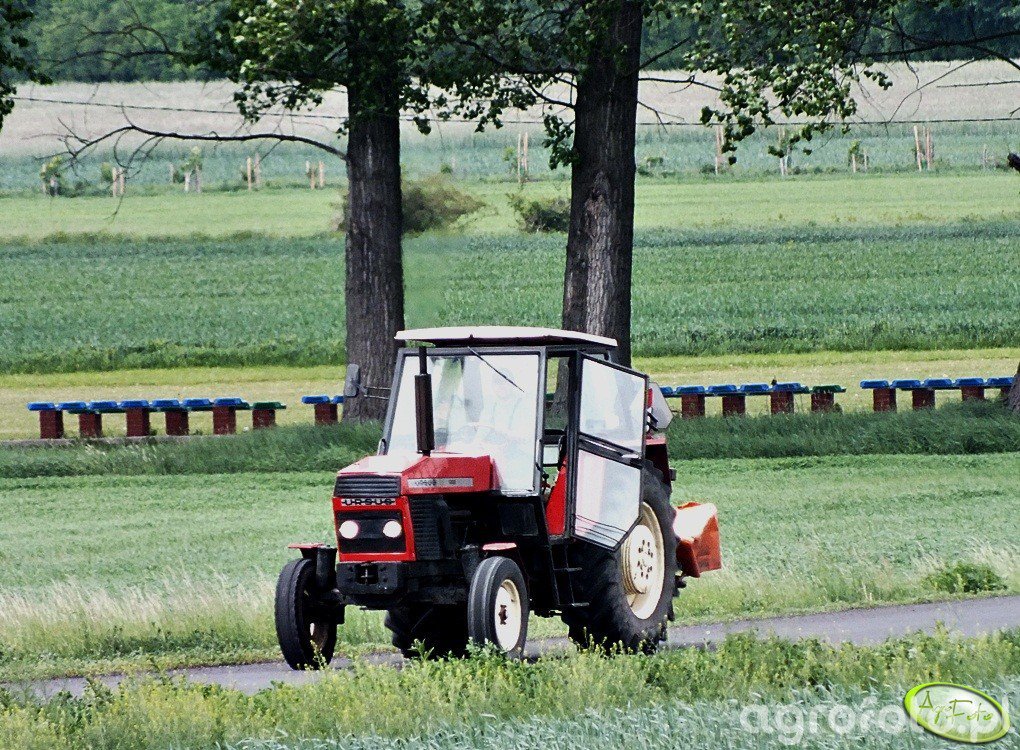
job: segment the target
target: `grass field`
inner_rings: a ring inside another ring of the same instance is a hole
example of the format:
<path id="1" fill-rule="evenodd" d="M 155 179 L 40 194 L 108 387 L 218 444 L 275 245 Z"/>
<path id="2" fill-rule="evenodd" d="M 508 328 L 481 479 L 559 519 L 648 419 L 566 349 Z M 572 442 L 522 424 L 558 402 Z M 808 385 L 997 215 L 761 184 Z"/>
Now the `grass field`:
<path id="1" fill-rule="evenodd" d="M 0 563 L 0 679 L 19 675 L 101 670 L 153 662 L 164 665 L 274 657 L 270 599 L 275 573 L 290 554 L 284 545 L 296 540 L 319 541 L 330 537 L 329 472 L 153 476 L 100 476 L 0 480 Z M 726 568 L 691 585 L 679 600 L 678 617 L 682 622 L 946 597 L 925 580 L 928 574 L 959 560 L 991 565 L 1009 591 L 1020 591 L 1020 553 L 1012 526 L 1001 521 L 1020 512 L 1020 453 L 972 456 L 878 456 L 684 462 L 679 465 L 674 501 L 707 500 L 719 506 Z M 343 635 L 346 649 L 381 643 L 385 637 L 378 617 L 353 613 Z M 544 620 L 534 628 L 536 637 L 558 631 Z"/>
<path id="2" fill-rule="evenodd" d="M 635 246 L 634 347 L 638 356 L 834 350 L 933 349 L 1016 346 L 1020 311 L 1002 301 L 1020 296 L 1020 221 L 920 227 L 816 228 L 753 230 L 651 231 L 639 234 Z M 343 359 L 342 242 L 324 239 L 252 239 L 241 241 L 190 240 L 99 243 L 82 239 L 0 246 L 7 273 L 0 282 L 0 302 L 7 323 L 0 331 L 0 372 L 42 372 L 151 367 L 337 363 Z M 407 243 L 408 325 L 506 323 L 557 325 L 562 284 L 562 238 L 486 235 L 439 238 L 432 235 Z"/>
<path id="3" fill-rule="evenodd" d="M 969 220 L 1015 220 L 1020 217 L 1015 176 L 1005 172 L 936 174 L 794 176 L 784 180 L 731 177 L 690 177 L 680 180 L 638 179 L 636 223 L 637 229 L 758 228 L 780 225 L 865 225 L 941 223 Z M 279 189 L 255 192 L 130 194 L 122 201 L 108 197 L 48 198 L 40 194 L 2 197 L 4 238 L 41 238 L 58 233 L 107 233 L 142 238 L 199 234 L 222 237 L 244 232 L 297 237 L 313 236 L 328 231 L 339 198 L 336 190 Z M 465 221 L 464 229 L 473 232 L 509 232 L 517 227 L 507 196 L 518 191 L 517 185 L 461 181 L 458 186 L 484 202 L 487 206 Z M 568 181 L 526 184 L 523 194 L 537 197 L 568 196 Z"/>
<path id="4" fill-rule="evenodd" d="M 991 637 L 958 640 L 943 633 L 895 639 L 876 647 L 832 646 L 817 642 L 796 643 L 731 636 L 715 651 L 691 649 L 655 655 L 608 658 L 595 653 L 542 659 L 533 664 L 513 663 L 481 655 L 471 660 L 413 664 L 402 670 L 364 666 L 300 687 L 278 686 L 254 696 L 172 680 L 147 680 L 109 691 L 99 687 L 79 699 L 66 698 L 43 704 L 29 698 L 12 698 L 0 705 L 0 747 L 61 749 L 180 748 L 435 748 L 614 747 L 631 748 L 676 747 L 679 737 L 687 747 L 715 746 L 723 736 L 729 748 L 763 748 L 799 743 L 793 722 L 766 722 L 771 731 L 754 732 L 755 722 L 738 718 L 745 704 L 798 708 L 806 747 L 940 747 L 920 732 L 911 732 L 898 705 L 908 687 L 946 675 L 993 692 L 1005 703 L 1017 696 L 1020 653 L 1017 631 Z M 827 719 L 837 704 L 849 710 L 851 722 Z M 813 709 L 817 724 L 806 724 Z"/>

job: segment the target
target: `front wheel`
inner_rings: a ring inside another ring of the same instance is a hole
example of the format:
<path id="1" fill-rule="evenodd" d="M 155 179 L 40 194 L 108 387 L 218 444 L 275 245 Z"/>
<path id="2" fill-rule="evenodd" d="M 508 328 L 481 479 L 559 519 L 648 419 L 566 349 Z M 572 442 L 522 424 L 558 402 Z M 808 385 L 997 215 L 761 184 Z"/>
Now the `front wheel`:
<path id="1" fill-rule="evenodd" d="M 275 620 L 278 639 L 284 659 L 291 668 L 296 670 L 317 669 L 329 663 L 333 657 L 337 635 L 337 621 L 317 602 L 315 587 L 315 561 L 302 558 L 290 561 L 283 569 L 278 580 L 275 602 Z"/>
<path id="2" fill-rule="evenodd" d="M 526 585 L 519 566 L 510 558 L 495 556 L 482 561 L 472 578 L 468 598 L 468 633 L 473 643 L 480 646 L 491 644 L 512 658 L 522 658 L 527 634 L 528 620 L 530 607 Z"/>

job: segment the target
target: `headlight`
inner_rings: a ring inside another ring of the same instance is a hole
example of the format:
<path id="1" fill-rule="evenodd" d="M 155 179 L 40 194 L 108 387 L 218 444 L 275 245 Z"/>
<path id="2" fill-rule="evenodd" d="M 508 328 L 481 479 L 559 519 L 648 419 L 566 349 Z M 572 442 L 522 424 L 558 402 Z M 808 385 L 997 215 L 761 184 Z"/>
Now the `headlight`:
<path id="1" fill-rule="evenodd" d="M 398 538 L 402 533 L 402 526 L 400 522 L 396 520 L 389 520 L 384 525 L 382 531 L 385 536 L 392 539 Z"/>
<path id="2" fill-rule="evenodd" d="M 348 540 L 353 539 L 358 535 L 360 528 L 358 522 L 351 520 L 346 520 L 340 524 L 338 531 L 341 537 Z"/>

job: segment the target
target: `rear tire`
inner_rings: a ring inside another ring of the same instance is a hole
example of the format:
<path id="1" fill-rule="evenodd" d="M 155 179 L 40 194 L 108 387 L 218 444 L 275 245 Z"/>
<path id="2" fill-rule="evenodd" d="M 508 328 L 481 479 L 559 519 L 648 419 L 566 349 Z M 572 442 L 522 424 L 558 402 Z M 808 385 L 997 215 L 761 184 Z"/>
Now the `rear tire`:
<path id="1" fill-rule="evenodd" d="M 528 629 L 529 603 L 527 587 L 519 566 L 512 560 L 505 557 L 495 556 L 484 559 L 473 574 L 468 597 L 468 632 L 473 643 L 480 646 L 491 644 L 511 658 L 518 659 L 522 657 Z"/>
<path id="2" fill-rule="evenodd" d="M 275 624 L 281 651 L 288 665 L 294 670 L 317 669 L 330 663 L 334 653 L 337 635 L 337 622 L 317 607 L 314 601 L 315 589 L 315 562 L 310 559 L 300 558 L 289 562 L 283 569 L 278 580 L 275 602 Z"/>
<path id="3" fill-rule="evenodd" d="M 626 651 L 652 652 L 666 636 L 667 621 L 670 615 L 677 571 L 676 550 L 677 544 L 672 524 L 676 513 L 669 500 L 669 489 L 656 469 L 647 464 L 643 470 L 641 507 L 638 523 L 615 553 L 584 541 L 574 544 L 574 563 L 583 570 L 577 574 L 578 597 L 590 603 L 587 607 L 568 610 L 563 617 L 568 626 L 570 638 L 581 647 L 594 645 L 609 649 L 620 648 Z"/>
<path id="4" fill-rule="evenodd" d="M 385 625 L 391 632 L 393 645 L 407 658 L 417 658 L 438 659 L 450 657 L 459 657 L 465 654 L 468 641 L 466 608 L 462 605 L 411 604 L 387 610 Z"/>

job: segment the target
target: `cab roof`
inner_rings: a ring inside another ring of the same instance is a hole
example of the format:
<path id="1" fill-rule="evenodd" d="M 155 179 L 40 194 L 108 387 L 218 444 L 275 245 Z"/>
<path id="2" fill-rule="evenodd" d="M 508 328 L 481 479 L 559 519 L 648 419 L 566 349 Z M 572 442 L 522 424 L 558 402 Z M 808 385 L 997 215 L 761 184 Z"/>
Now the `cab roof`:
<path id="1" fill-rule="evenodd" d="M 440 346 L 451 345 L 513 346 L 540 345 L 591 345 L 608 348 L 614 348 L 618 345 L 615 339 L 572 331 L 538 327 L 512 326 L 474 326 L 472 327 L 441 327 L 406 330 L 397 333 L 396 339 L 403 342 L 420 341 Z"/>

